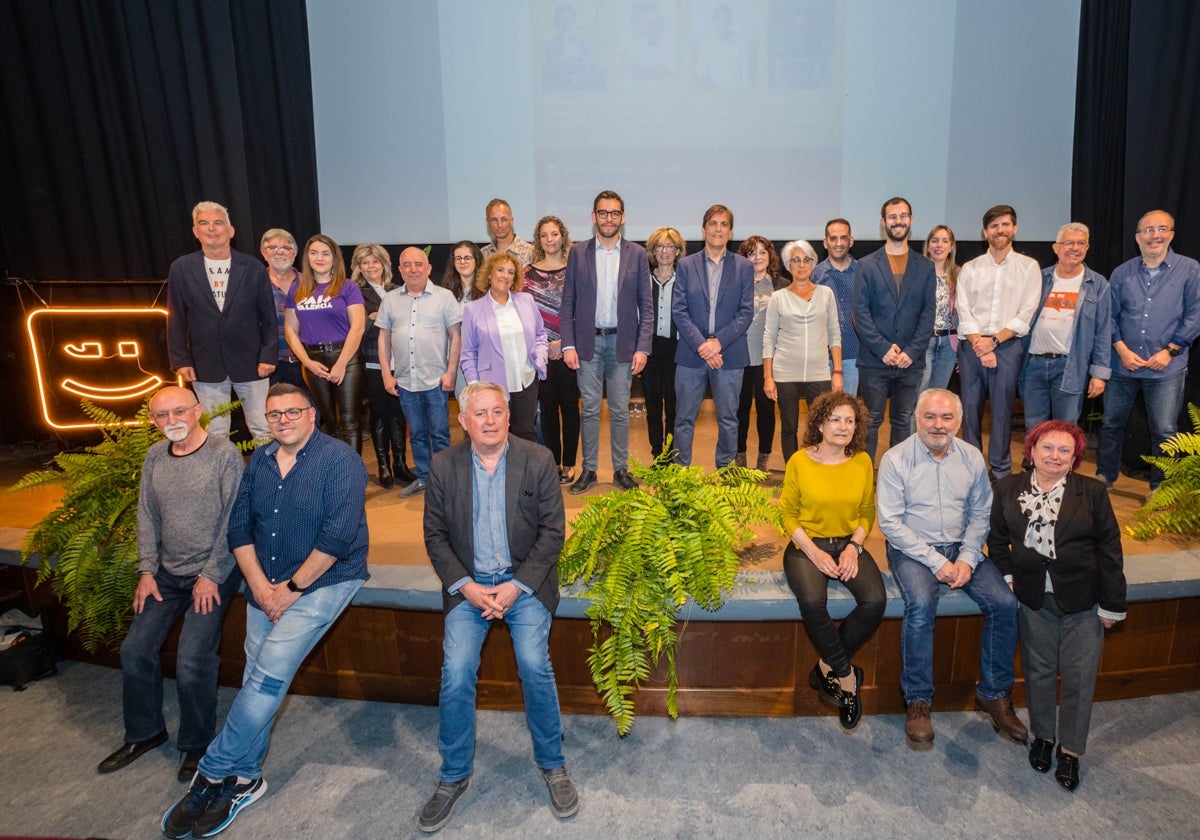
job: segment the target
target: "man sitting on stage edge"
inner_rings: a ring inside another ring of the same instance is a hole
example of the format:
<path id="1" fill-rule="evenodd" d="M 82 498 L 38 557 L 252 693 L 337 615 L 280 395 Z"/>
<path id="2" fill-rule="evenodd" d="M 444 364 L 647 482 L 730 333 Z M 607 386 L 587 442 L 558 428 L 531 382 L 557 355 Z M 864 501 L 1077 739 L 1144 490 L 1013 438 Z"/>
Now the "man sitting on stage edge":
<path id="1" fill-rule="evenodd" d="M 449 821 L 457 804 L 470 789 L 475 741 L 475 702 L 481 648 L 494 620 L 505 620 L 511 634 L 536 761 L 549 790 L 551 813 L 563 820 L 578 811 L 579 797 L 566 769 L 562 747 L 563 729 L 548 643 L 551 620 L 560 598 L 557 565 L 564 538 L 564 509 L 555 461 L 548 449 L 509 435 L 508 392 L 493 383 L 475 382 L 463 389 L 459 419 L 469 439 L 434 456 L 429 476 L 424 517 L 425 546 L 443 586 L 444 654 L 439 701 L 438 746 L 442 756 L 439 785 L 419 816 L 420 830 L 436 832 Z"/>
<path id="2" fill-rule="evenodd" d="M 202 409 L 192 391 L 171 385 L 158 391 L 149 402 L 150 417 L 168 439 L 151 445 L 144 462 L 137 510 L 139 579 L 133 602 L 134 619 L 121 648 L 125 743 L 97 766 L 102 775 L 121 769 L 168 739 L 162 709 L 162 679 L 160 648 L 178 615 L 185 613 L 176 656 L 176 686 L 181 713 L 177 743 L 181 756 L 178 778 L 189 781 L 215 732 L 219 644 L 224 613 L 242 578 L 226 543 L 226 529 L 244 467 L 238 450 L 224 437 L 209 434 L 200 424 Z"/>

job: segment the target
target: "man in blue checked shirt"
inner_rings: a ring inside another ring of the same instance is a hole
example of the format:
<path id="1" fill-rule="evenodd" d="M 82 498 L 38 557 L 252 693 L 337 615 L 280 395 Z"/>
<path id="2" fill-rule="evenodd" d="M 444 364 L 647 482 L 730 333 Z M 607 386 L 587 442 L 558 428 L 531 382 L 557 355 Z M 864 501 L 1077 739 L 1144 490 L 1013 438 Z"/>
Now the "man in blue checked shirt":
<path id="1" fill-rule="evenodd" d="M 367 473 L 360 457 L 348 445 L 319 431 L 309 394 L 292 384 L 271 385 L 266 402 L 266 419 L 275 440 L 258 448 L 247 465 L 229 522 L 229 545 L 246 582 L 246 666 L 241 687 L 220 733 L 210 745 L 187 792 L 164 816 L 160 827 L 168 838 L 207 838 L 222 832 L 240 811 L 261 797 L 267 786 L 261 772 L 274 720 L 298 667 L 367 580 L 368 531 L 364 505 Z"/>

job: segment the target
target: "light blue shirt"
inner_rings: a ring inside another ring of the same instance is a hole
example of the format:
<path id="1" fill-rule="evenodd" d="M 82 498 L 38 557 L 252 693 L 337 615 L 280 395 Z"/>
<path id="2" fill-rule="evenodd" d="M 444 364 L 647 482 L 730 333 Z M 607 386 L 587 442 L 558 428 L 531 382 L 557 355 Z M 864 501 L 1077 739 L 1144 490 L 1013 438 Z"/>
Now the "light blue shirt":
<path id="1" fill-rule="evenodd" d="M 611 249 L 604 248 L 597 236 L 595 250 L 595 261 L 597 284 L 596 318 L 595 325 L 597 329 L 611 329 L 617 326 L 618 281 L 620 262 L 621 238 L 619 237 Z"/>
<path id="2" fill-rule="evenodd" d="M 723 271 L 724 257 L 719 261 L 715 261 L 706 255 L 705 260 L 707 271 L 709 303 L 708 336 L 714 336 L 716 332 L 716 304 Z"/>
<path id="3" fill-rule="evenodd" d="M 980 450 L 958 438 L 952 439 L 945 455 L 938 461 L 915 433 L 884 454 L 879 465 L 876 493 L 876 510 L 879 529 L 892 547 L 936 572 L 947 560 L 934 546 L 961 543 L 957 560 L 966 562 L 974 569 L 983 558 L 982 548 L 988 534 L 992 495 L 986 463 Z"/>

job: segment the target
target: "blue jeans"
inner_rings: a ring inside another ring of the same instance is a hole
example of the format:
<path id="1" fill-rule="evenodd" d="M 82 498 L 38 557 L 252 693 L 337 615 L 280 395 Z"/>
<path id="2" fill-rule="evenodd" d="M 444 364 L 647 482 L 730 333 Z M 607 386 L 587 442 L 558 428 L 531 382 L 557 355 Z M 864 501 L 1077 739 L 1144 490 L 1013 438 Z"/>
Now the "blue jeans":
<path id="1" fill-rule="evenodd" d="M 438 747 L 443 759 L 439 780 L 446 782 L 458 782 L 472 774 L 475 743 L 476 692 L 481 648 L 492 624 L 470 602 L 462 601 L 444 616 L 444 654 L 439 701 Z M 563 730 L 553 669 L 549 658 L 548 643 L 552 615 L 535 596 L 523 592 L 504 615 L 511 637 L 523 693 L 526 717 L 532 738 L 536 765 L 547 770 L 563 766 L 565 762 L 562 746 Z M 476 582 L 489 587 L 512 579 L 511 570 L 503 574 L 475 576 Z"/>
<path id="2" fill-rule="evenodd" d="M 1138 390 L 1142 391 L 1145 402 L 1151 438 L 1151 451 L 1159 455 L 1161 444 L 1177 432 L 1177 421 L 1182 405 L 1186 371 L 1167 378 L 1152 379 L 1121 376 L 1115 368 L 1104 393 L 1104 417 L 1099 436 L 1097 475 L 1115 482 L 1118 475 L 1126 424 L 1133 407 Z M 1150 482 L 1151 489 L 1155 489 L 1163 478 L 1162 472 L 1156 468 L 1151 470 Z"/>
<path id="3" fill-rule="evenodd" d="M 843 358 L 842 362 L 843 376 L 843 391 L 853 396 L 857 396 L 859 387 L 859 375 L 857 365 L 857 360 L 854 358 Z"/>
<path id="4" fill-rule="evenodd" d="M 934 622 L 941 593 L 945 585 L 938 582 L 928 567 L 889 546 L 887 554 L 890 570 L 904 601 L 902 628 L 902 665 L 901 688 L 906 703 L 921 700 L 932 702 L 934 690 L 933 673 Z M 984 628 L 981 643 L 981 666 L 977 694 L 984 699 L 997 699 L 1009 693 L 1014 681 L 1014 656 L 1017 639 L 1018 601 L 994 564 L 985 558 L 980 561 L 963 590 L 980 608 L 984 616 Z M 957 556 L 959 544 L 935 546 L 943 555 L 952 558 Z"/>
<path id="5" fill-rule="evenodd" d="M 437 387 L 426 391 L 414 392 L 398 388 L 399 399 L 404 416 L 408 424 L 414 465 L 414 474 L 421 480 L 426 480 L 432 455 L 450 446 L 450 436 L 448 416 L 448 393 Z"/>
<path id="6" fill-rule="evenodd" d="M 866 437 L 866 452 L 875 462 L 879 428 L 883 421 L 885 407 L 890 397 L 890 436 L 889 447 L 894 447 L 908 438 L 912 432 L 912 418 L 918 394 L 922 371 L 913 367 L 902 369 L 898 367 L 890 366 L 884 368 L 864 367 L 859 370 L 861 397 L 870 415 Z"/>
<path id="7" fill-rule="evenodd" d="M 265 418 L 265 406 L 270 380 L 266 378 L 244 382 L 232 382 L 227 378 L 222 381 L 213 383 L 196 381 L 191 383 L 198 399 L 205 411 L 211 414 L 216 405 L 231 402 L 231 388 L 241 402 L 241 407 L 248 430 L 255 440 L 271 438 L 271 433 Z M 208 427 L 209 433 L 222 437 L 228 437 L 231 423 L 228 414 L 212 419 Z"/>
<path id="8" fill-rule="evenodd" d="M 595 336 L 595 350 L 592 359 L 580 362 L 577 377 L 582 406 L 581 415 L 581 432 L 584 470 L 596 471 L 598 467 L 600 414 L 604 395 L 604 388 L 607 383 L 612 469 L 616 471 L 627 468 L 629 443 L 629 403 L 632 378 L 632 367 L 630 362 L 619 362 L 616 357 L 617 335 Z"/>
<path id="9" fill-rule="evenodd" d="M 1053 419 L 1077 423 L 1082 409 L 1084 393 L 1070 394 L 1061 390 L 1067 359 L 1065 355 L 1054 359 L 1029 355 L 1026 359 L 1020 382 L 1020 393 L 1024 410 L 1025 426 L 1026 433 L 1042 421 Z"/>
<path id="10" fill-rule="evenodd" d="M 202 749 L 214 738 L 216 719 L 216 701 L 219 659 L 218 651 L 224 614 L 242 579 L 236 566 L 218 589 L 221 604 L 205 615 L 194 612 L 193 587 L 197 578 L 176 576 L 161 568 L 154 576 L 162 601 L 147 597 L 142 613 L 136 613 L 120 651 L 123 685 L 124 740 L 131 743 L 147 740 L 166 728 L 162 708 L 163 691 L 160 648 L 178 616 L 184 614 L 176 655 L 176 683 L 180 712 L 177 746 L 180 750 Z"/>
<path id="11" fill-rule="evenodd" d="M 925 365 L 918 393 L 930 388 L 945 389 L 953 373 L 957 359 L 950 335 L 942 336 L 933 335 L 930 340 L 925 359 Z"/>
<path id="12" fill-rule="evenodd" d="M 218 780 L 234 775 L 250 779 L 262 778 L 262 760 L 266 754 L 275 717 L 299 666 L 347 606 L 364 581 L 351 580 L 318 589 L 302 596 L 274 623 L 256 606 L 247 605 L 245 650 L 246 660 L 242 687 L 235 699 L 221 731 L 210 745 L 199 766 L 200 773 L 208 779 Z"/>
<path id="13" fill-rule="evenodd" d="M 675 375 L 676 397 L 676 419 L 674 431 L 674 446 L 678 453 L 676 461 L 684 466 L 691 464 L 695 424 L 705 393 L 705 385 L 711 387 L 718 423 L 718 432 L 715 454 L 715 464 L 718 469 L 731 463 L 736 455 L 738 424 L 737 416 L 743 373 L 743 369 L 710 368 L 706 365 L 695 368 L 678 364 Z"/>

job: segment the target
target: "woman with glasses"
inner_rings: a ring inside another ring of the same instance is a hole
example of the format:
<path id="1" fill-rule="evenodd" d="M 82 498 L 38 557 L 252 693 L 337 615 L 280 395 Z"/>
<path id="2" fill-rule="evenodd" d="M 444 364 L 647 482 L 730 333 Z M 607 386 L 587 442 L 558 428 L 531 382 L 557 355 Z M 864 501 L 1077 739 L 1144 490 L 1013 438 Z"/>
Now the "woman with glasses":
<path id="1" fill-rule="evenodd" d="M 673 431 L 675 419 L 675 353 L 679 342 L 671 311 L 676 267 L 680 259 L 686 255 L 686 242 L 678 231 L 671 227 L 661 227 L 652 232 L 645 246 L 651 271 L 654 308 L 654 322 L 652 351 L 640 375 L 645 402 L 647 429 L 652 457 L 658 458 L 663 450 L 665 437 Z"/>
<path id="2" fill-rule="evenodd" d="M 580 429 L 579 391 L 576 372 L 565 365 L 562 352 L 560 313 L 566 270 L 566 257 L 571 244 L 569 232 L 562 220 L 555 216 L 545 216 L 536 223 L 533 238 L 533 261 L 524 268 L 524 290 L 532 296 L 542 317 L 548 341 L 546 376 L 539 386 L 538 395 L 543 440 L 559 466 L 560 484 L 573 483 L 579 443 Z"/>
<path id="3" fill-rule="evenodd" d="M 474 242 L 463 240 L 454 245 L 439 282 L 441 286 L 451 291 L 461 304 L 471 300 L 476 274 L 484 259 L 481 250 Z"/>
<path id="4" fill-rule="evenodd" d="M 763 391 L 779 405 L 781 446 L 786 464 L 796 452 L 800 400 L 805 398 L 810 408 L 820 394 L 833 390 L 842 391 L 841 338 L 836 301 L 833 290 L 813 283 L 811 277 L 816 258 L 815 251 L 807 241 L 798 240 L 785 244 L 781 254 L 782 262 L 792 276 L 791 284 L 771 295 L 765 317 L 763 347 Z"/>
<path id="5" fill-rule="evenodd" d="M 756 469 L 768 471 L 775 428 L 775 403 L 763 391 L 763 339 L 766 311 L 771 295 L 782 287 L 780 279 L 780 261 L 772 242 L 764 237 L 755 235 L 746 238 L 738 252 L 750 260 L 754 268 L 754 315 L 747 334 L 751 362 L 744 370 L 738 410 L 737 454 L 734 462 L 740 466 L 747 466 L 748 435 L 751 404 L 755 405 L 758 442 Z"/>
<path id="6" fill-rule="evenodd" d="M 285 311 L 285 335 L 288 345 L 304 367 L 305 381 L 322 418 L 340 438 L 361 454 L 362 439 L 360 422 L 361 404 L 366 391 L 365 370 L 359 347 L 367 325 L 362 293 L 356 283 L 347 281 L 344 259 L 339 245 L 327 236 L 316 234 L 304 245 L 301 277 L 289 294 Z"/>

